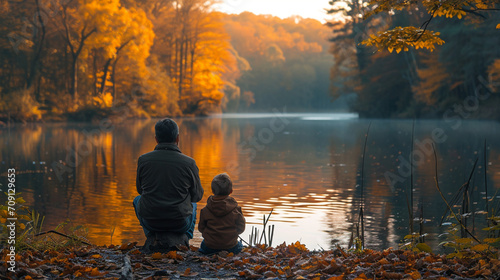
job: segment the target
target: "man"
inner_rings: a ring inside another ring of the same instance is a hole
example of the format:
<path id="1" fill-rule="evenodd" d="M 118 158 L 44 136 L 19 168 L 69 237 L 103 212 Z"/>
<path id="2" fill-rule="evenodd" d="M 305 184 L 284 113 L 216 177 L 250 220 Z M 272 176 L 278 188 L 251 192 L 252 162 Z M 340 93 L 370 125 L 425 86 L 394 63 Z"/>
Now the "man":
<path id="1" fill-rule="evenodd" d="M 133 204 L 138 218 L 146 236 L 151 232 L 166 231 L 170 232 L 185 233 L 191 240 L 196 222 L 196 203 L 202 199 L 204 191 L 200 183 L 199 170 L 194 159 L 182 154 L 178 146 L 179 140 L 179 128 L 173 120 L 167 118 L 157 122 L 155 126 L 155 137 L 157 144 L 154 150 L 139 157 L 138 162 L 136 185 L 139 195 L 134 199 Z"/>

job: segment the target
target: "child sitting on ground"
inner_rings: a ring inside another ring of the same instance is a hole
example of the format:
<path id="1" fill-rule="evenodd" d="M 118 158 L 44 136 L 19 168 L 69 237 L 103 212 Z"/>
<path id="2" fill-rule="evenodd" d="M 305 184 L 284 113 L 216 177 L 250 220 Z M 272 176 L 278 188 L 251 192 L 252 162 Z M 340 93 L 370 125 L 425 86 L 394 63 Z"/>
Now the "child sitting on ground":
<path id="1" fill-rule="evenodd" d="M 200 211 L 200 219 L 198 229 L 201 232 L 204 239 L 200 246 L 199 252 L 206 254 L 211 254 L 223 251 L 227 251 L 235 254 L 240 253 L 243 247 L 241 241 L 238 241 L 238 237 L 245 229 L 245 220 L 241 208 L 233 197 L 229 196 L 232 192 L 232 183 L 230 178 L 226 172 L 215 176 L 211 184 L 213 195 L 208 198 L 206 206 Z"/>

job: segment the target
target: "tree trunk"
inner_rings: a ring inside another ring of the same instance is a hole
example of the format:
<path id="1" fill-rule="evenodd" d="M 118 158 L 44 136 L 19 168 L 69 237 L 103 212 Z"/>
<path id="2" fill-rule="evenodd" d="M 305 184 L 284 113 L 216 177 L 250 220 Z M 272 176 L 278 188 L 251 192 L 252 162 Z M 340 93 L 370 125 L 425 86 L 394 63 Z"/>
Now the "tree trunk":
<path id="1" fill-rule="evenodd" d="M 189 41 L 187 38 L 186 40 L 184 52 L 185 57 L 184 64 L 184 68 L 185 74 L 184 78 L 187 79 L 188 79 L 188 75 L 187 77 L 188 71 L 188 60 L 189 54 L 188 49 Z M 191 89 L 192 84 L 190 84 L 185 88 L 190 89 Z"/>
<path id="2" fill-rule="evenodd" d="M 105 83 L 106 83 L 108 73 L 110 64 L 111 64 L 112 59 L 108 59 L 106 62 L 103 70 L 104 70 L 100 87 L 99 92 L 101 95 L 104 94 L 105 87 Z"/>
<path id="3" fill-rule="evenodd" d="M 77 57 L 74 56 L 72 62 L 71 74 L 71 78 L 70 93 L 73 98 L 74 101 L 78 100 L 77 99 L 78 94 L 77 93 Z"/>
<path id="4" fill-rule="evenodd" d="M 117 57 L 114 61 L 112 67 L 111 79 L 112 85 L 112 92 L 113 102 L 115 101 L 116 95 L 116 67 L 119 57 Z"/>
<path id="5" fill-rule="evenodd" d="M 184 68 L 183 70 L 185 56 L 183 52 L 184 48 L 184 44 L 185 44 L 184 40 L 182 40 L 180 45 L 180 49 L 179 54 L 180 52 L 179 65 L 179 78 L 178 83 L 179 99 L 181 99 L 182 95 L 182 86 L 183 82 Z"/>
<path id="6" fill-rule="evenodd" d="M 97 74 L 98 76 L 97 65 L 97 50 L 94 49 L 93 52 L 93 72 L 94 78 L 93 87 L 92 87 L 94 92 L 94 96 L 97 96 L 98 89 L 97 87 L 98 81 Z"/>
<path id="7" fill-rule="evenodd" d="M 35 26 L 34 31 L 35 43 L 33 46 L 33 54 L 34 52 L 33 58 L 31 62 L 29 73 L 27 78 L 26 87 L 29 88 L 32 86 L 33 82 L 37 80 L 37 72 L 40 67 L 41 54 L 43 47 L 43 45 L 45 38 L 46 31 L 44 21 L 43 21 L 40 9 L 39 0 L 35 0 L 36 8 L 36 20 L 38 20 L 39 25 Z M 36 95 L 35 96 L 37 101 L 39 101 L 39 91 L 35 91 Z"/>

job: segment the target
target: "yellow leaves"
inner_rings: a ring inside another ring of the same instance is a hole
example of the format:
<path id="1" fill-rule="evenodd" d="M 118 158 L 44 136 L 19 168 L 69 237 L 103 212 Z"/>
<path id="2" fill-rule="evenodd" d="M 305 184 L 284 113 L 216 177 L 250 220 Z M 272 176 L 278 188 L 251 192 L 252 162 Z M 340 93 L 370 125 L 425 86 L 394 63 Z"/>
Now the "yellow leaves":
<path id="1" fill-rule="evenodd" d="M 93 98 L 95 105 L 96 105 L 103 108 L 108 108 L 112 106 L 113 102 L 113 97 L 111 93 L 107 92 L 99 96 L 93 97 Z"/>
<path id="2" fill-rule="evenodd" d="M 430 246 L 424 243 L 418 243 L 416 246 L 420 251 L 430 253 L 432 252 L 432 250 Z"/>
<path id="3" fill-rule="evenodd" d="M 477 252 L 483 252 L 489 249 L 490 247 L 490 245 L 486 244 L 479 244 L 474 246 L 470 249 Z"/>
<path id="4" fill-rule="evenodd" d="M 460 239 L 456 239 L 455 242 L 459 244 L 471 244 L 473 243 L 473 239 L 471 238 L 458 238 Z"/>
<path id="5" fill-rule="evenodd" d="M 491 244 L 495 243 L 500 242 L 500 238 L 487 238 L 483 240 L 486 243 Z"/>
<path id="6" fill-rule="evenodd" d="M 468 13 L 465 11 L 472 11 L 477 12 L 481 10 L 495 9 L 497 1 L 483 0 L 463 1 L 465 0 L 447 1 L 432 0 L 422 1 L 403 1 L 381 0 L 370 0 L 368 4 L 374 6 L 364 16 L 365 19 L 381 12 L 392 12 L 395 10 L 401 10 L 421 3 L 430 15 L 439 17 L 454 18 L 462 19 Z M 381 32 L 376 36 L 370 35 L 370 38 L 361 43 L 368 46 L 375 46 L 380 50 L 387 48 L 391 54 L 394 49 L 398 53 L 402 50 L 407 51 L 410 46 L 416 49 L 425 48 L 431 51 L 435 50 L 435 45 L 441 45 L 445 42 L 439 38 L 439 33 L 434 33 L 430 31 L 424 31 L 413 26 L 401 28 L 410 32 L 395 32 L 399 27 L 385 32 Z M 500 23 L 495 27 L 500 30 Z M 399 43 L 395 41 L 401 40 Z M 389 34 L 382 34 L 387 32 Z"/>
<path id="7" fill-rule="evenodd" d="M 392 53 L 395 49 L 398 54 L 403 50 L 408 51 L 410 46 L 416 48 L 414 49 L 425 48 L 431 50 L 431 51 L 435 49 L 435 45 L 441 45 L 445 42 L 437 36 L 439 36 L 439 32 L 425 31 L 422 29 L 411 26 L 407 27 L 395 27 L 394 29 L 380 32 L 376 35 L 371 35 L 370 38 L 361 43 L 367 46 L 374 46 L 381 50 L 386 49 Z"/>

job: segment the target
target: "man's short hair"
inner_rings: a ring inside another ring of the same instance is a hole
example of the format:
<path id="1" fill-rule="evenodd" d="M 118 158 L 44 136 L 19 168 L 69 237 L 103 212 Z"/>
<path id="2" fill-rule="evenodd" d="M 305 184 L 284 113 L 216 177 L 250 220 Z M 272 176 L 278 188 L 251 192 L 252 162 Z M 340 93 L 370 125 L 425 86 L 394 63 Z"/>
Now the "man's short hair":
<path id="1" fill-rule="evenodd" d="M 212 181 L 211 186 L 213 194 L 218 195 L 228 195 L 231 193 L 232 189 L 232 182 L 228 174 L 224 173 L 215 176 Z"/>
<path id="2" fill-rule="evenodd" d="M 179 130 L 178 126 L 174 120 L 167 118 L 158 121 L 155 126 L 155 135 L 159 143 L 172 143 L 176 142 L 177 137 L 179 134 Z"/>

